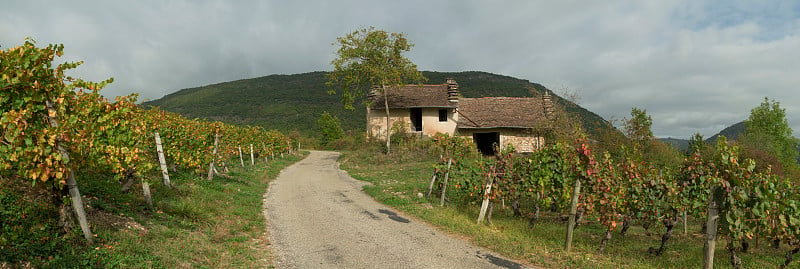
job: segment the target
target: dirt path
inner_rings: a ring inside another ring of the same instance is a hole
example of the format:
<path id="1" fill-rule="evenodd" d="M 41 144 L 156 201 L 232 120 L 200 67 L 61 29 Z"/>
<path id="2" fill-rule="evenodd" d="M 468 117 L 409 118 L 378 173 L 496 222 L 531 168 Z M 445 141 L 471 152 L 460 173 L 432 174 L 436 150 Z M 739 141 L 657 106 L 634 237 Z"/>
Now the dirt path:
<path id="1" fill-rule="evenodd" d="M 265 213 L 272 246 L 277 259 L 275 265 L 279 268 L 523 268 L 518 264 L 507 260 L 485 250 L 445 235 L 425 225 L 411 220 L 378 203 L 361 191 L 363 183 L 352 178 L 337 168 L 338 153 L 313 151 L 307 158 L 285 169 L 271 185 L 265 201 Z"/>

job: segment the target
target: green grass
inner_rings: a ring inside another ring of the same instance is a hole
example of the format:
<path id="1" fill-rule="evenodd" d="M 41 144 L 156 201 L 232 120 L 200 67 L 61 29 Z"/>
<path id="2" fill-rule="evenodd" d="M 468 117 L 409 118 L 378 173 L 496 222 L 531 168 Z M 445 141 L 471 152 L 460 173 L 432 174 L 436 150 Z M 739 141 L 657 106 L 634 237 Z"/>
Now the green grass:
<path id="1" fill-rule="evenodd" d="M 374 149 L 346 152 L 340 160 L 342 168 L 348 171 L 355 178 L 373 183 L 363 189 L 380 202 L 398 209 L 443 231 L 527 264 L 552 268 L 701 268 L 703 255 L 703 236 L 700 232 L 700 221 L 689 221 L 688 235 L 683 235 L 683 224 L 677 224 L 663 256 L 654 256 L 648 253 L 648 248 L 659 246 L 664 227 L 651 228 L 652 235 L 646 235 L 644 229 L 634 224 L 626 236 L 622 237 L 616 231 L 609 242 L 604 254 L 598 254 L 597 249 L 606 230 L 598 224 L 586 223 L 575 230 L 572 252 L 564 252 L 565 223 L 561 221 L 558 214 L 543 211 L 543 216 L 532 230 L 525 219 L 514 217 L 509 204 L 507 208 L 496 204 L 491 225 L 476 225 L 479 208 L 478 204 L 457 206 L 449 204 L 439 208 L 439 192 L 435 191 L 430 199 L 417 197 L 418 193 L 426 193 L 432 174 L 433 158 L 423 150 L 404 151 L 400 149 L 387 156 Z M 758 249 L 751 240 L 751 251 L 740 255 L 746 268 L 775 268 L 784 261 L 784 255 L 788 249 L 784 246 L 779 250 L 770 249 L 768 241 L 761 239 Z M 715 257 L 715 268 L 730 268 L 728 252 L 725 248 L 725 239 L 718 239 Z M 792 266 L 800 266 L 795 261 Z"/>
<path id="2" fill-rule="evenodd" d="M 56 212 L 45 192 L 37 188 L 21 186 L 7 178 L 0 179 L 0 214 L 3 232 L 0 236 L 0 268 L 29 266 L 45 268 L 261 268 L 271 263 L 262 204 L 263 196 L 271 180 L 277 177 L 281 169 L 303 158 L 305 154 L 292 155 L 253 167 L 238 168 L 234 166 L 229 174 L 232 178 L 216 177 L 211 181 L 204 180 L 195 175 L 183 173 L 171 173 L 173 188 L 164 187 L 157 175 L 151 176 L 151 190 L 155 208 L 154 213 L 148 210 L 142 196 L 140 183 L 135 184 L 129 193 L 120 193 L 120 184 L 96 175 L 79 174 L 78 181 L 86 202 L 92 230 L 96 235 L 96 244 L 90 245 L 84 241 L 78 228 L 67 234 L 60 234 L 57 229 Z"/>

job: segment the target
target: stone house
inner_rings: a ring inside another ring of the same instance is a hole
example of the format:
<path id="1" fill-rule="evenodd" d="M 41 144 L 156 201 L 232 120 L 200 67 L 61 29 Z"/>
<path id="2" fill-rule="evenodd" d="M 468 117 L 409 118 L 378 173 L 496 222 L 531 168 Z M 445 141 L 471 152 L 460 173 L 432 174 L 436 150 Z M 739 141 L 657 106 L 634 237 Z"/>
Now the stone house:
<path id="1" fill-rule="evenodd" d="M 454 79 L 447 79 L 446 84 L 434 85 L 409 85 L 387 89 L 388 102 L 390 118 L 390 126 L 403 126 L 408 132 L 422 136 L 430 136 L 439 133 L 472 137 L 481 153 L 492 155 L 497 144 L 501 149 L 511 144 L 517 152 L 531 152 L 544 145 L 543 127 L 553 108 L 548 92 L 542 98 L 530 97 L 523 98 L 515 97 L 498 97 L 466 98 L 460 97 L 458 85 Z M 383 94 L 373 91 L 368 97 L 372 102 L 367 108 L 367 129 L 368 135 L 379 138 L 385 137 L 386 127 L 386 116 Z"/>

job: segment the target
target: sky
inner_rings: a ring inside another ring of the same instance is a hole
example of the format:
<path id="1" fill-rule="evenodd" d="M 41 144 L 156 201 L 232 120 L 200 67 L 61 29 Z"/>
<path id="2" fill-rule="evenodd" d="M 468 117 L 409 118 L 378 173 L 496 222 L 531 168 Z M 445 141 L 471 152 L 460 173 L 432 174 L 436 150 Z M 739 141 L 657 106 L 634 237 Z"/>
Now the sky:
<path id="1" fill-rule="evenodd" d="M 542 84 L 557 93 L 570 93 L 578 96 L 578 103 L 608 120 L 621 120 L 628 117 L 632 107 L 643 109 L 653 118 L 653 133 L 659 137 L 687 138 L 698 132 L 708 137 L 728 126 L 743 120 L 767 97 L 780 103 L 796 136 L 800 130 L 800 1 L 677 0 L 673 1 L 442 1 L 431 0 L 389 1 L 374 0 L 310 1 L 214 1 L 192 0 L 69 1 L 5 0 L 0 11 L 0 50 L 21 45 L 30 36 L 41 46 L 53 43 L 65 45 L 65 60 L 85 62 L 68 75 L 96 81 L 112 77 L 116 80 L 101 92 L 108 97 L 138 93 L 141 100 L 153 100 L 181 89 L 274 74 L 291 74 L 332 70 L 336 38 L 358 29 L 371 26 L 391 32 L 401 32 L 416 45 L 405 55 L 422 70 L 447 72 L 482 71 L 511 76 Z"/>

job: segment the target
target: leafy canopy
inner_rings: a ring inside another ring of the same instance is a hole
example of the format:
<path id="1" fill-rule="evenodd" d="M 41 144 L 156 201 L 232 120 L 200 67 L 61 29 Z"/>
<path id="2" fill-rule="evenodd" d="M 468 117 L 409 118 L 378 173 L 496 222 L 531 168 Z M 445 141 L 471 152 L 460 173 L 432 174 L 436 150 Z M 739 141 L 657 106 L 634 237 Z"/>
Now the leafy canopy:
<path id="1" fill-rule="evenodd" d="M 765 97 L 763 102 L 759 106 L 752 109 L 749 117 L 745 122 L 745 132 L 743 136 L 740 140 L 744 144 L 755 146 L 776 155 L 781 163 L 786 167 L 792 167 L 797 168 L 798 146 L 798 139 L 793 136 L 793 131 L 789 126 L 784 109 L 780 107 L 780 103 Z"/>
<path id="2" fill-rule="evenodd" d="M 330 142 L 344 137 L 344 132 L 341 126 L 339 119 L 326 111 L 324 111 L 318 119 L 317 122 L 318 127 L 322 133 L 322 144 L 324 145 Z"/>
<path id="3" fill-rule="evenodd" d="M 647 113 L 645 109 L 641 109 L 633 107 L 630 114 L 632 117 L 624 122 L 624 126 L 625 132 L 627 137 L 632 140 L 640 143 L 644 141 L 649 140 L 653 138 L 653 134 L 651 130 L 652 124 L 652 119 Z"/>
<path id="4" fill-rule="evenodd" d="M 334 67 L 333 71 L 327 75 L 328 79 L 327 85 L 329 94 L 336 94 L 338 88 L 342 95 L 342 102 L 346 109 L 353 110 L 353 104 L 357 98 L 362 98 L 373 86 L 382 91 L 384 87 L 401 86 L 408 82 L 416 82 L 425 80 L 421 73 L 417 70 L 417 66 L 401 54 L 410 50 L 413 44 L 408 41 L 402 33 L 390 33 L 370 27 L 357 30 L 343 37 L 339 37 L 334 45 L 339 45 L 337 56 L 331 63 Z"/>

